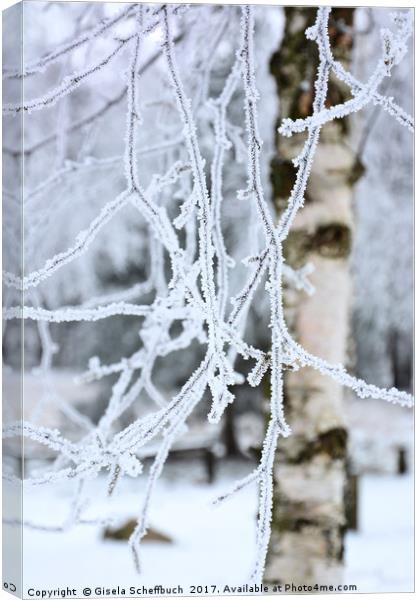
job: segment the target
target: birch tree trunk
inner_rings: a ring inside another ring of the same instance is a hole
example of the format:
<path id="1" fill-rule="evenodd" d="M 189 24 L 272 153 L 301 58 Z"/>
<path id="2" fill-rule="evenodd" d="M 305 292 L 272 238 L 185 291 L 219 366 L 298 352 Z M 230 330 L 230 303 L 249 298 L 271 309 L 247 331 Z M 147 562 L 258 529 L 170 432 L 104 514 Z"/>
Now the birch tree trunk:
<path id="1" fill-rule="evenodd" d="M 268 583 L 321 584 L 336 584 L 341 580 L 343 563 L 344 505 L 347 433 L 343 415 L 343 387 L 311 369 L 285 373 L 285 391 L 286 413 L 293 435 L 280 442 L 275 465 L 275 490 L 272 532 L 265 578 Z M 353 223 L 351 204 L 353 183 L 357 162 L 348 145 L 350 131 L 347 119 L 324 126 L 307 189 L 304 208 L 300 210 L 285 246 L 286 262 L 297 269 L 310 261 L 316 269 L 310 278 L 317 290 L 312 297 L 291 289 L 285 290 L 285 311 L 291 333 L 308 351 L 333 363 L 346 363 L 349 328 L 351 285 L 348 260 L 351 246 Z M 304 30 L 315 22 L 316 8 L 285 7 L 285 32 L 281 47 L 272 59 L 271 70 L 277 82 L 281 117 L 305 117 L 311 112 L 317 66 L 319 61 L 316 44 L 306 39 Z M 299 153 L 305 138 L 303 134 L 286 138 L 279 136 L 277 142 L 277 154 L 272 164 L 273 195 L 279 215 L 283 211 L 294 182 L 295 169 L 290 160 Z M 331 13 L 329 31 L 335 57 L 347 62 L 350 57 L 353 40 L 343 25 L 352 26 L 353 9 L 336 8 Z M 327 105 L 340 103 L 346 93 L 337 81 L 331 80 Z"/>

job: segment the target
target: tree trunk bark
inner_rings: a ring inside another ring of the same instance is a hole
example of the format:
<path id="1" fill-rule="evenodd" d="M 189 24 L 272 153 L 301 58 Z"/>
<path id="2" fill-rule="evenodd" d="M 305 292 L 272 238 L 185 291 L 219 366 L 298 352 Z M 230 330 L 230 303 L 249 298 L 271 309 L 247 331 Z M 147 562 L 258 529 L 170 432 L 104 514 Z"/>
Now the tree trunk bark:
<path id="1" fill-rule="evenodd" d="M 275 465 L 275 488 L 272 530 L 265 578 L 268 583 L 321 584 L 336 584 L 341 581 L 343 561 L 343 538 L 345 530 L 344 493 L 346 481 L 346 461 L 347 433 L 343 413 L 343 389 L 339 384 L 311 369 L 307 368 L 285 374 L 285 391 L 286 415 L 293 431 L 291 437 L 280 442 Z M 310 278 L 316 290 L 313 296 L 285 287 L 285 313 L 292 336 L 308 351 L 333 363 L 346 363 L 349 329 L 351 282 L 348 262 L 353 229 L 352 204 L 352 188 L 357 162 L 348 145 L 350 131 L 348 119 L 325 125 L 322 132 L 305 198 L 305 205 L 298 214 L 284 247 L 286 263 L 297 269 L 310 261 L 316 267 Z M 271 69 L 277 83 L 281 117 L 300 118 L 311 114 L 315 79 L 319 59 L 316 44 L 306 39 L 305 30 L 315 22 L 316 9 L 291 7 L 285 9 L 285 31 L 281 47 L 272 59 Z M 299 152 L 305 139 L 303 134 L 287 138 L 279 136 L 277 140 L 277 154 L 272 164 L 273 195 L 278 215 L 283 211 L 294 182 L 295 169 L 291 161 Z M 329 32 L 335 58 L 348 62 L 351 53 L 352 39 L 344 25 L 352 26 L 353 9 L 336 8 L 330 13 Z M 347 93 L 336 80 L 330 80 L 327 106 L 342 102 Z"/>

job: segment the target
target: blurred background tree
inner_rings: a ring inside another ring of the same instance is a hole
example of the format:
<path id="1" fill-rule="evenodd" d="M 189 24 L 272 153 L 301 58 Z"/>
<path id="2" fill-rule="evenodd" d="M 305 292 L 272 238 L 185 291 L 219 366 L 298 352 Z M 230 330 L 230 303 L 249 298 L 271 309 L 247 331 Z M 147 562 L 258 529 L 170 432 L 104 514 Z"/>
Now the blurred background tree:
<path id="1" fill-rule="evenodd" d="M 288 418 L 295 434 L 279 444 L 275 470 L 275 497 L 269 558 L 265 577 L 268 582 L 279 583 L 279 577 L 301 584 L 336 583 L 340 581 L 343 561 L 343 538 L 345 529 L 344 494 L 346 481 L 347 429 L 344 416 L 344 388 L 308 367 L 298 372 L 286 373 L 286 402 Z M 310 297 L 291 288 L 286 293 L 286 308 L 289 326 L 295 338 L 312 353 L 335 364 L 347 362 L 351 297 L 351 280 L 349 263 L 353 234 L 352 194 L 358 160 L 349 145 L 351 123 L 348 117 L 328 124 L 322 131 L 305 197 L 305 205 L 294 222 L 285 246 L 286 261 L 297 270 L 309 262 L 315 266 L 311 280 L 317 291 Z M 306 37 L 305 32 L 315 21 L 316 9 L 285 7 L 285 29 L 280 48 L 272 57 L 271 70 L 276 80 L 281 118 L 305 118 L 311 114 L 319 61 L 317 45 Z M 306 133 L 288 138 L 277 134 L 277 154 L 272 162 L 273 195 L 277 211 L 281 214 L 285 208 L 295 180 L 296 169 L 292 162 L 306 138 Z M 332 9 L 328 28 L 333 54 L 348 68 L 350 63 L 353 43 L 353 9 Z M 329 85 L 326 106 L 338 104 L 349 98 L 349 89 L 332 76 Z"/>

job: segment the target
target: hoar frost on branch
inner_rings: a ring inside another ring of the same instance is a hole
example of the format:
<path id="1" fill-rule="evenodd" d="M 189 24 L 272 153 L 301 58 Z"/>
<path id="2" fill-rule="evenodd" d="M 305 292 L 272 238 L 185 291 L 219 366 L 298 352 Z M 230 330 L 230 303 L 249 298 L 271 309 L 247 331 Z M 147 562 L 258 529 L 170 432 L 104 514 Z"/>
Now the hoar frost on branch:
<path id="1" fill-rule="evenodd" d="M 19 71 L 6 68 L 4 78 L 33 77 L 78 48 L 104 35 L 122 20 L 135 20 L 135 31 L 123 39 L 116 39 L 114 49 L 86 69 L 78 70 L 42 96 L 3 107 L 6 115 L 45 109 L 83 85 L 95 73 L 111 66 L 114 57 L 126 48 L 130 49 L 124 94 L 127 104 L 124 156 L 64 167 L 27 194 L 26 202 L 37 202 L 58 180 L 79 167 L 93 169 L 124 164 L 126 189 L 104 207 L 68 249 L 47 259 L 44 265 L 21 278 L 10 272 L 4 273 L 4 283 L 16 295 L 27 291 L 31 306 L 6 306 L 3 318 L 37 320 L 42 347 L 41 370 L 47 380 L 56 348 L 49 333 L 49 323 L 92 321 L 118 315 L 134 315 L 144 318 L 140 331 L 141 346 L 133 355 L 108 366 L 93 357 L 80 381 L 92 381 L 118 373 L 108 404 L 96 427 L 74 408 L 68 407 L 69 417 L 87 431 L 79 442 L 70 442 L 58 431 L 26 422 L 5 425 L 5 437 L 23 436 L 56 451 L 55 466 L 25 480 L 26 485 L 50 484 L 72 478 L 78 482 L 68 521 L 54 528 L 27 522 L 28 527 L 61 531 L 77 523 L 93 523 L 83 517 L 82 495 L 84 482 L 104 469 L 109 471 L 108 494 L 113 494 L 121 475 L 138 476 L 143 470 L 137 454 L 148 442 L 157 439 L 160 445 L 148 475 L 145 499 L 139 510 L 138 522 L 129 542 L 136 566 L 140 571 L 140 542 L 146 532 L 154 489 L 175 439 L 185 432 L 188 418 L 209 387 L 212 399 L 207 419 L 216 424 L 235 397 L 231 387 L 243 381 L 234 366 L 238 355 L 251 363 L 247 383 L 258 387 L 265 373 L 270 370 L 270 414 L 259 467 L 215 501 L 220 502 L 252 482 L 259 485 L 259 502 L 256 558 L 251 581 L 261 582 L 269 540 L 273 493 L 272 473 L 278 438 L 292 434 L 284 416 L 283 370 L 310 367 L 346 386 L 363 398 L 379 398 L 408 407 L 414 400 L 406 392 L 378 388 L 350 375 L 342 365 L 333 365 L 307 352 L 289 335 L 283 314 L 282 280 L 310 294 L 315 292 L 308 278 L 313 268 L 310 264 L 297 271 L 284 263 L 282 247 L 304 197 L 322 125 L 360 110 L 370 103 L 379 106 L 412 131 L 414 121 L 392 99 L 380 94 L 378 88 L 407 51 L 406 42 L 411 33 L 411 19 L 405 14 L 394 15 L 394 31 L 382 30 L 382 52 L 372 76 L 365 84 L 356 80 L 332 55 L 328 34 L 329 7 L 319 8 L 315 24 L 306 31 L 307 38 L 318 45 L 319 61 L 312 115 L 305 119 L 285 119 L 278 131 L 288 136 L 307 130 L 307 139 L 294 162 L 298 173 L 286 208 L 277 225 L 264 193 L 260 172 L 262 145 L 259 131 L 258 96 L 254 60 L 254 14 L 251 6 L 226 10 L 218 26 L 217 36 L 221 40 L 227 21 L 241 9 L 240 44 L 219 98 L 208 98 L 211 61 L 203 69 L 198 93 L 191 99 L 186 92 L 174 42 L 174 19 L 189 7 L 170 5 L 157 6 L 129 5 L 112 17 Z M 124 291 L 90 299 L 82 305 L 49 310 L 42 306 L 36 289 L 59 270 L 82 255 L 99 237 L 104 226 L 129 204 L 142 214 L 153 236 L 150 278 Z M 244 120 L 247 154 L 247 186 L 237 192 L 243 202 L 254 203 L 265 235 L 265 247 L 243 262 L 250 272 L 247 282 L 228 307 L 229 279 L 235 264 L 227 252 L 221 219 L 224 165 L 227 152 L 238 140 L 238 130 L 230 123 L 226 112 L 235 92 L 241 85 L 244 97 Z M 182 128 L 181 135 L 157 150 L 162 151 L 175 145 L 183 157 L 145 187 L 137 159 L 143 154 L 138 142 L 142 134 L 142 56 L 145 38 L 155 31 L 161 32 L 162 44 L 156 56 L 166 63 L 167 78 Z M 207 349 L 203 361 L 168 403 L 151 378 L 156 359 L 188 347 L 196 339 Z M 242 330 L 257 289 L 263 280 L 270 302 L 271 348 L 266 353 L 244 341 Z M 213 122 L 214 140 L 210 190 L 197 132 L 197 107 L 205 107 Z M 116 421 L 137 399 L 144 390 L 157 405 L 156 411 L 137 419 L 120 431 L 115 432 Z M 331 72 L 349 86 L 353 99 L 328 109 L 325 104 Z M 171 191 L 178 184 L 184 187 L 186 199 L 173 220 L 158 199 L 163 190 Z M 167 284 L 163 267 L 163 252 L 170 258 L 171 278 Z M 144 305 L 135 301 L 155 289 L 154 300 Z M 168 333 L 174 322 L 182 323 L 182 331 L 174 338 Z"/>

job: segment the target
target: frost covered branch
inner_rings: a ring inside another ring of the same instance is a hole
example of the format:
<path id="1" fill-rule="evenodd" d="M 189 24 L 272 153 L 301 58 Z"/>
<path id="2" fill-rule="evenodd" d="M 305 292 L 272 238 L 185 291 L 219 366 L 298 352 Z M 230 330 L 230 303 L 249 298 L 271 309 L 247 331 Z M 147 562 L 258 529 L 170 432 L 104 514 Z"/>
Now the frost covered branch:
<path id="1" fill-rule="evenodd" d="M 57 48 L 37 61 L 26 65 L 21 70 L 8 68 L 3 68 L 3 79 L 27 77 L 43 71 L 49 66 L 59 60 L 68 53 L 81 48 L 84 45 L 101 36 L 109 29 L 128 16 L 133 11 L 134 5 L 129 5 L 128 7 L 124 7 L 116 16 L 109 19 L 105 19 L 91 30 L 68 42 Z"/>
<path id="2" fill-rule="evenodd" d="M 363 109 L 369 103 L 377 104 L 411 130 L 413 119 L 377 88 L 404 56 L 412 26 L 404 16 L 396 16 L 396 32 L 382 31 L 383 46 L 378 65 L 367 83 L 358 82 L 332 55 L 328 35 L 329 7 L 319 7 L 315 24 L 305 32 L 318 47 L 319 58 L 312 115 L 304 119 L 283 121 L 279 132 L 284 135 L 306 132 L 306 140 L 294 163 L 298 172 L 286 207 L 277 224 L 265 195 L 261 173 L 262 141 L 259 129 L 259 96 L 255 71 L 254 14 L 252 6 L 224 9 L 212 32 L 210 55 L 196 59 L 193 86 L 174 42 L 183 39 L 184 31 L 175 18 L 191 9 L 174 5 L 131 5 L 18 71 L 6 68 L 5 78 L 35 76 L 80 47 L 101 39 L 120 24 L 129 23 L 130 34 L 112 41 L 113 49 L 88 67 L 67 76 L 44 95 L 24 103 L 5 105 L 6 114 L 37 111 L 60 102 L 96 73 L 116 65 L 113 58 L 129 49 L 124 90 L 93 113 L 67 127 L 67 135 L 99 119 L 111 107 L 126 99 L 124 150 L 121 156 L 65 163 L 26 193 L 25 206 L 33 217 L 28 236 L 31 244 L 48 231 L 49 197 L 54 190 L 58 206 L 63 182 L 74 182 L 83 172 L 95 176 L 111 168 L 124 173 L 123 192 L 108 200 L 65 250 L 54 250 L 40 267 L 33 266 L 22 278 L 11 272 L 4 273 L 4 282 L 13 295 L 3 313 L 5 319 L 29 319 L 37 322 L 42 351 L 37 374 L 45 379 L 45 396 L 57 404 L 81 430 L 80 440 L 71 443 L 61 432 L 28 422 L 5 425 L 5 438 L 22 437 L 49 448 L 56 457 L 55 464 L 26 479 L 27 485 L 45 485 L 73 479 L 79 487 L 67 522 L 50 530 L 61 531 L 73 525 L 93 523 L 83 516 L 83 482 L 105 470 L 109 474 L 107 494 L 114 494 L 121 476 L 137 477 L 142 471 L 141 455 L 152 441 L 159 446 L 149 472 L 144 502 L 139 508 L 138 522 L 129 542 L 138 571 L 141 567 L 140 543 L 147 530 L 154 489 L 175 441 L 186 431 L 188 419 L 209 389 L 212 400 L 208 412 L 209 423 L 219 423 L 230 403 L 235 402 L 234 387 L 245 379 L 234 367 L 238 354 L 248 363 L 248 384 L 258 387 L 268 371 L 270 380 L 270 414 L 259 467 L 219 498 L 221 502 L 253 482 L 259 485 L 259 504 L 256 559 L 251 578 L 255 583 L 262 580 L 270 532 L 273 491 L 273 464 L 279 438 L 292 434 L 284 415 L 283 370 L 310 367 L 354 391 L 360 398 L 377 398 L 411 407 L 413 397 L 396 389 L 384 390 L 350 375 L 342 365 L 333 365 L 312 355 L 295 342 L 288 331 L 283 310 L 283 283 L 311 295 L 316 292 L 309 278 L 314 266 L 309 264 L 296 271 L 284 263 L 283 244 L 302 205 L 322 127 L 330 121 Z M 131 355 L 111 359 L 108 364 L 92 356 L 78 383 L 116 376 L 107 404 L 96 425 L 55 394 L 49 379 L 57 349 L 52 339 L 48 323 L 91 322 L 119 315 L 140 317 L 138 346 Z M 69 305 L 48 304 L 48 294 L 37 293 L 53 282 L 60 270 L 92 252 L 93 243 L 100 244 L 107 225 L 134 208 L 146 230 L 149 258 L 148 276 L 133 285 Z M 245 153 L 246 177 L 236 195 L 258 219 L 265 239 L 243 263 L 247 276 L 235 281 L 237 263 L 231 258 L 223 216 L 228 197 L 225 187 L 228 160 L 240 164 Z M 161 104 L 177 119 L 176 130 L 162 125 L 160 133 L 146 139 L 144 66 L 158 63 L 162 68 L 167 93 Z M 196 341 L 202 350 L 199 366 L 189 375 L 180 390 L 168 399 L 161 391 L 154 375 L 160 358 L 190 348 Z M 267 352 L 250 345 L 244 335 L 249 309 L 257 303 L 257 290 L 263 282 L 269 300 L 271 345 Z M 223 84 L 212 98 L 212 74 L 219 44 L 233 27 L 238 31 L 239 47 L 231 59 Z M 335 106 L 325 107 L 331 72 L 349 86 L 353 99 Z M 154 402 L 154 408 L 121 428 L 119 419 L 145 394 Z M 243 127 L 230 119 L 229 109 L 236 93 L 243 99 Z M 144 49 L 150 32 L 158 30 L 162 33 L 162 44 L 148 59 Z M 159 152 L 151 179 L 146 179 L 141 159 Z M 202 148 L 200 133 L 205 124 L 211 132 L 211 151 Z M 30 148 L 31 153 L 56 139 L 54 133 Z M 17 292 L 28 292 L 30 305 L 18 306 Z M 26 523 L 31 527 L 44 529 L 43 525 Z M 239 9 L 241 13 L 239 32 L 237 26 Z"/>

